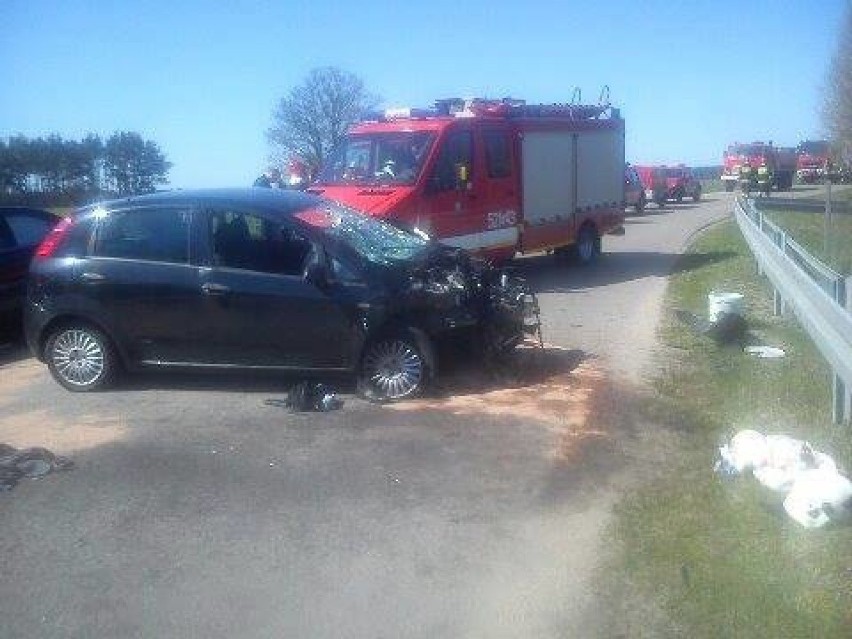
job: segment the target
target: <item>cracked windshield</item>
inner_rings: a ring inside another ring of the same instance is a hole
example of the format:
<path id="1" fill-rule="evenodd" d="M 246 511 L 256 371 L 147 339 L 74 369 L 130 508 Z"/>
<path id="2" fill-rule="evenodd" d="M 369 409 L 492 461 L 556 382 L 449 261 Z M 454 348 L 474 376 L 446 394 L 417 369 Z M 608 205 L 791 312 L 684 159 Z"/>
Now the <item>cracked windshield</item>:
<path id="1" fill-rule="evenodd" d="M 694 638 L 849 639 L 852 628 L 852 1 L 719 3 L 708 0 L 540 4 L 437 0 L 424 3 L 283 2 L 6 0 L 2 4 L 0 136 L 0 613 L 2 638 L 228 637 L 537 639 Z"/>
<path id="2" fill-rule="evenodd" d="M 367 217 L 355 210 L 332 203 L 327 203 L 322 208 L 305 210 L 296 214 L 296 218 L 309 225 L 321 229 L 326 236 L 343 242 L 369 261 L 388 264 L 395 260 L 407 260 L 423 251 L 429 244 L 428 240 L 414 233 L 409 233 L 395 227 Z"/>

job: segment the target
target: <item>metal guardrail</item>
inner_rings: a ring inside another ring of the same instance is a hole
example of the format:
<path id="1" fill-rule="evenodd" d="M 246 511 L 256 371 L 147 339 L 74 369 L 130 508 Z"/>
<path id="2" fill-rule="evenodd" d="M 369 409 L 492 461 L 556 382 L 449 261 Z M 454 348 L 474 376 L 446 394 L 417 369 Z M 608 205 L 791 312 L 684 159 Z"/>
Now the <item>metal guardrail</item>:
<path id="1" fill-rule="evenodd" d="M 773 284 L 775 295 L 775 311 L 777 315 L 790 308 L 833 370 L 833 415 L 835 423 L 849 422 L 852 415 L 852 313 L 847 293 L 852 286 L 852 277 L 847 278 L 833 270 L 811 255 L 782 229 L 764 217 L 763 213 L 749 199 L 737 198 L 734 210 L 738 224 L 761 270 Z"/>

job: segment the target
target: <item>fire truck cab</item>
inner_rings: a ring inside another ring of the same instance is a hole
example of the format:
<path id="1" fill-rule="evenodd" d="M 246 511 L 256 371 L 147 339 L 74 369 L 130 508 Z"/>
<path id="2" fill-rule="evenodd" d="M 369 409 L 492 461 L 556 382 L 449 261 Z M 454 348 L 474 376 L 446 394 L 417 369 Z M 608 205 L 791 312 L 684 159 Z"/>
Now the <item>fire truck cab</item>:
<path id="1" fill-rule="evenodd" d="M 624 123 L 617 110 L 608 105 L 529 105 L 517 100 L 439 100 L 434 109 L 390 109 L 354 126 L 334 152 L 309 190 L 398 225 L 419 228 L 448 245 L 462 247 L 496 261 L 511 259 L 515 254 L 552 250 L 575 252 L 582 263 L 591 261 L 600 249 L 601 235 L 622 230 L 624 211 Z"/>
<path id="2" fill-rule="evenodd" d="M 797 176 L 800 182 L 807 184 L 811 184 L 831 177 L 831 148 L 827 140 L 808 140 L 800 143 L 797 148 Z"/>
<path id="3" fill-rule="evenodd" d="M 736 143 L 728 147 L 723 155 L 723 168 L 721 176 L 726 191 L 733 191 L 737 184 L 752 179 L 759 167 L 766 166 L 772 175 L 772 184 L 778 191 L 791 190 L 796 169 L 796 158 L 794 150 L 784 147 L 775 147 L 771 141 L 767 143 L 757 141 L 749 144 Z"/>

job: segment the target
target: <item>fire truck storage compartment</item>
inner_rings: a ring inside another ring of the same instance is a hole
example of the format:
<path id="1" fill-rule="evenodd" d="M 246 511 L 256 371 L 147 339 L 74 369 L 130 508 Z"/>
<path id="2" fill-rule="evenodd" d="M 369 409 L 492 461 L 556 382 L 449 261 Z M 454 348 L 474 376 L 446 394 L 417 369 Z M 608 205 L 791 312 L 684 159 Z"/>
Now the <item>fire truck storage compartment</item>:
<path id="1" fill-rule="evenodd" d="M 524 132 L 522 140 L 522 186 L 524 219 L 530 226 L 556 221 L 563 221 L 569 219 L 572 213 L 575 194 L 574 147 L 574 134 L 569 131 Z"/>
<path id="2" fill-rule="evenodd" d="M 581 131 L 578 135 L 578 173 L 577 181 L 578 191 L 576 205 L 579 212 L 600 207 L 607 208 L 620 207 L 623 200 L 624 162 L 624 141 L 623 132 L 618 130 Z"/>
<path id="3" fill-rule="evenodd" d="M 530 226 L 570 220 L 574 212 L 604 207 L 617 207 L 623 198 L 624 140 L 621 130 L 608 130 L 592 131 L 535 131 L 523 133 L 522 142 L 522 183 L 524 219 Z"/>

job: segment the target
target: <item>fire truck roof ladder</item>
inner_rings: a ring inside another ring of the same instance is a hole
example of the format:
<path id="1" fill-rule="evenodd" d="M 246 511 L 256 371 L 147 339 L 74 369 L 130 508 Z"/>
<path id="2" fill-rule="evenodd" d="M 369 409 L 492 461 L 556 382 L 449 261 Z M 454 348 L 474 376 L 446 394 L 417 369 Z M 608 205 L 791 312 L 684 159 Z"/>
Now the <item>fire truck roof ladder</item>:
<path id="1" fill-rule="evenodd" d="M 455 98 L 440 99 L 435 102 L 435 109 L 439 115 L 462 117 L 487 116 L 592 119 L 599 117 L 610 109 L 612 117 L 618 117 L 618 111 L 611 108 L 609 86 L 603 85 L 598 104 L 590 105 L 581 104 L 582 94 L 579 86 L 574 89 L 571 102 L 567 104 L 527 104 L 525 100 L 507 97 L 502 99 L 472 98 L 471 99 Z"/>
<path id="2" fill-rule="evenodd" d="M 620 117 L 619 111 L 611 107 L 609 86 L 604 85 L 597 104 L 582 104 L 582 93 L 580 87 L 575 86 L 570 103 L 542 104 L 527 104 L 525 100 L 508 97 L 500 99 L 476 98 L 447 98 L 435 100 L 434 108 L 389 108 L 382 112 L 372 112 L 365 115 L 362 121 L 376 121 L 381 122 L 399 119 L 441 117 L 451 116 L 459 118 L 470 117 L 563 118 L 575 120 L 585 120 L 599 118 L 609 111 L 611 119 Z"/>

